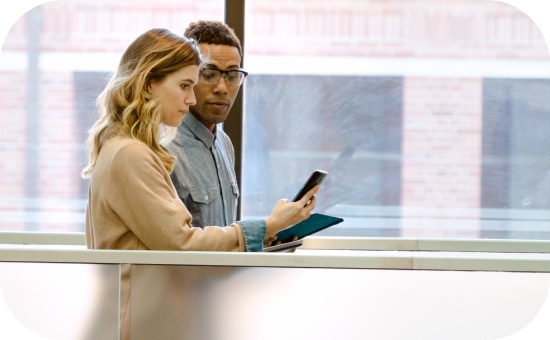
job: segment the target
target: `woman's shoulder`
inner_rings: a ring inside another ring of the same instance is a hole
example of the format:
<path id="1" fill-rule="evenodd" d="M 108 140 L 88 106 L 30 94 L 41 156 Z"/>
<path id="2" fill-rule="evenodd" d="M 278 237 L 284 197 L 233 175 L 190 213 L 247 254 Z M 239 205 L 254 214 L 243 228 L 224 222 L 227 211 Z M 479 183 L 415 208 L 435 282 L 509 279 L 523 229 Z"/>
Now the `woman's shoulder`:
<path id="1" fill-rule="evenodd" d="M 115 136 L 110 139 L 105 143 L 104 148 L 112 151 L 133 152 L 138 152 L 140 153 L 146 151 L 151 151 L 150 147 L 149 147 L 143 142 L 133 138 L 125 136 Z"/>
<path id="2" fill-rule="evenodd" d="M 149 159 L 149 160 L 158 158 L 150 147 L 143 142 L 126 136 L 116 136 L 107 141 L 104 146 L 104 151 L 108 154 L 110 154 L 113 161 L 117 161 L 125 163 L 135 163 L 141 159 Z"/>

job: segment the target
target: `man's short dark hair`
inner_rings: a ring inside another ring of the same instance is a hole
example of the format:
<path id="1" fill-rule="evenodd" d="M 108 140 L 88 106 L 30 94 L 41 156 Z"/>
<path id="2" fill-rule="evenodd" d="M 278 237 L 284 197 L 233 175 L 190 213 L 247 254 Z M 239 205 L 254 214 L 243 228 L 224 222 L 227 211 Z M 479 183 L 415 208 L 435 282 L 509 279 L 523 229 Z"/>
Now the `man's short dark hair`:
<path id="1" fill-rule="evenodd" d="M 233 46 L 237 48 L 241 57 L 243 53 L 240 41 L 232 29 L 225 23 L 218 21 L 212 21 L 200 20 L 189 24 L 184 33 L 184 36 L 195 40 L 199 43 Z"/>

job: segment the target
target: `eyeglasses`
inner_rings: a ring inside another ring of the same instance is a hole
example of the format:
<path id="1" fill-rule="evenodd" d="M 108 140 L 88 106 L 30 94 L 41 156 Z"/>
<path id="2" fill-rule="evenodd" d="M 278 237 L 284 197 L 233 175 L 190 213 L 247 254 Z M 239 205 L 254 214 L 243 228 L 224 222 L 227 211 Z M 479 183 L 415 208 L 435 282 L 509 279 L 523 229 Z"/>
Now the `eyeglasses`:
<path id="1" fill-rule="evenodd" d="M 202 69 L 200 72 L 200 80 L 204 83 L 209 85 L 213 85 L 217 84 L 222 76 L 223 74 L 225 82 L 229 86 L 239 86 L 243 83 L 244 79 L 249 73 L 241 69 L 231 70 L 224 71 L 216 69 Z"/>

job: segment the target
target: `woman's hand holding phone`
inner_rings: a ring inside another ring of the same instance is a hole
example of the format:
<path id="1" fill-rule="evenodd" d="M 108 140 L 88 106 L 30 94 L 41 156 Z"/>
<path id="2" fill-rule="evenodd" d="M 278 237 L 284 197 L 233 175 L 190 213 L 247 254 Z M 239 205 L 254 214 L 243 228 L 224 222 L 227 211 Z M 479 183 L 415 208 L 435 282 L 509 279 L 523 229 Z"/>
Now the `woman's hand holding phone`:
<path id="1" fill-rule="evenodd" d="M 288 199 L 282 199 L 278 200 L 270 215 L 266 218 L 266 231 L 264 239 L 264 244 L 271 244 L 275 239 L 275 234 L 281 230 L 298 223 L 309 217 L 316 204 L 316 199 L 315 194 L 321 185 L 317 184 L 306 193 L 302 198 L 297 201 L 289 202 Z"/>

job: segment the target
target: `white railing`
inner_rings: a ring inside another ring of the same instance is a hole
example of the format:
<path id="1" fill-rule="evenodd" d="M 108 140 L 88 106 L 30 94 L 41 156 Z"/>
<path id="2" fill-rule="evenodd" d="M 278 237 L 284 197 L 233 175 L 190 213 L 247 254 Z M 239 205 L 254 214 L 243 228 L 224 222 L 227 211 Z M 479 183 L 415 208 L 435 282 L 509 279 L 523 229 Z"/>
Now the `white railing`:
<path id="1" fill-rule="evenodd" d="M 130 328 L 133 339 L 163 338 L 168 339 L 259 339 L 278 339 L 283 332 L 285 339 L 502 339 L 541 339 L 550 337 L 550 301 L 548 294 L 550 283 L 550 241 L 466 240 L 308 237 L 295 253 L 252 253 L 94 250 L 84 249 L 84 234 L 20 233 L 4 233 L 0 234 L 0 338 L 49 339 L 118 339 L 119 315 L 120 273 L 124 266 L 131 266 L 131 311 Z"/>

